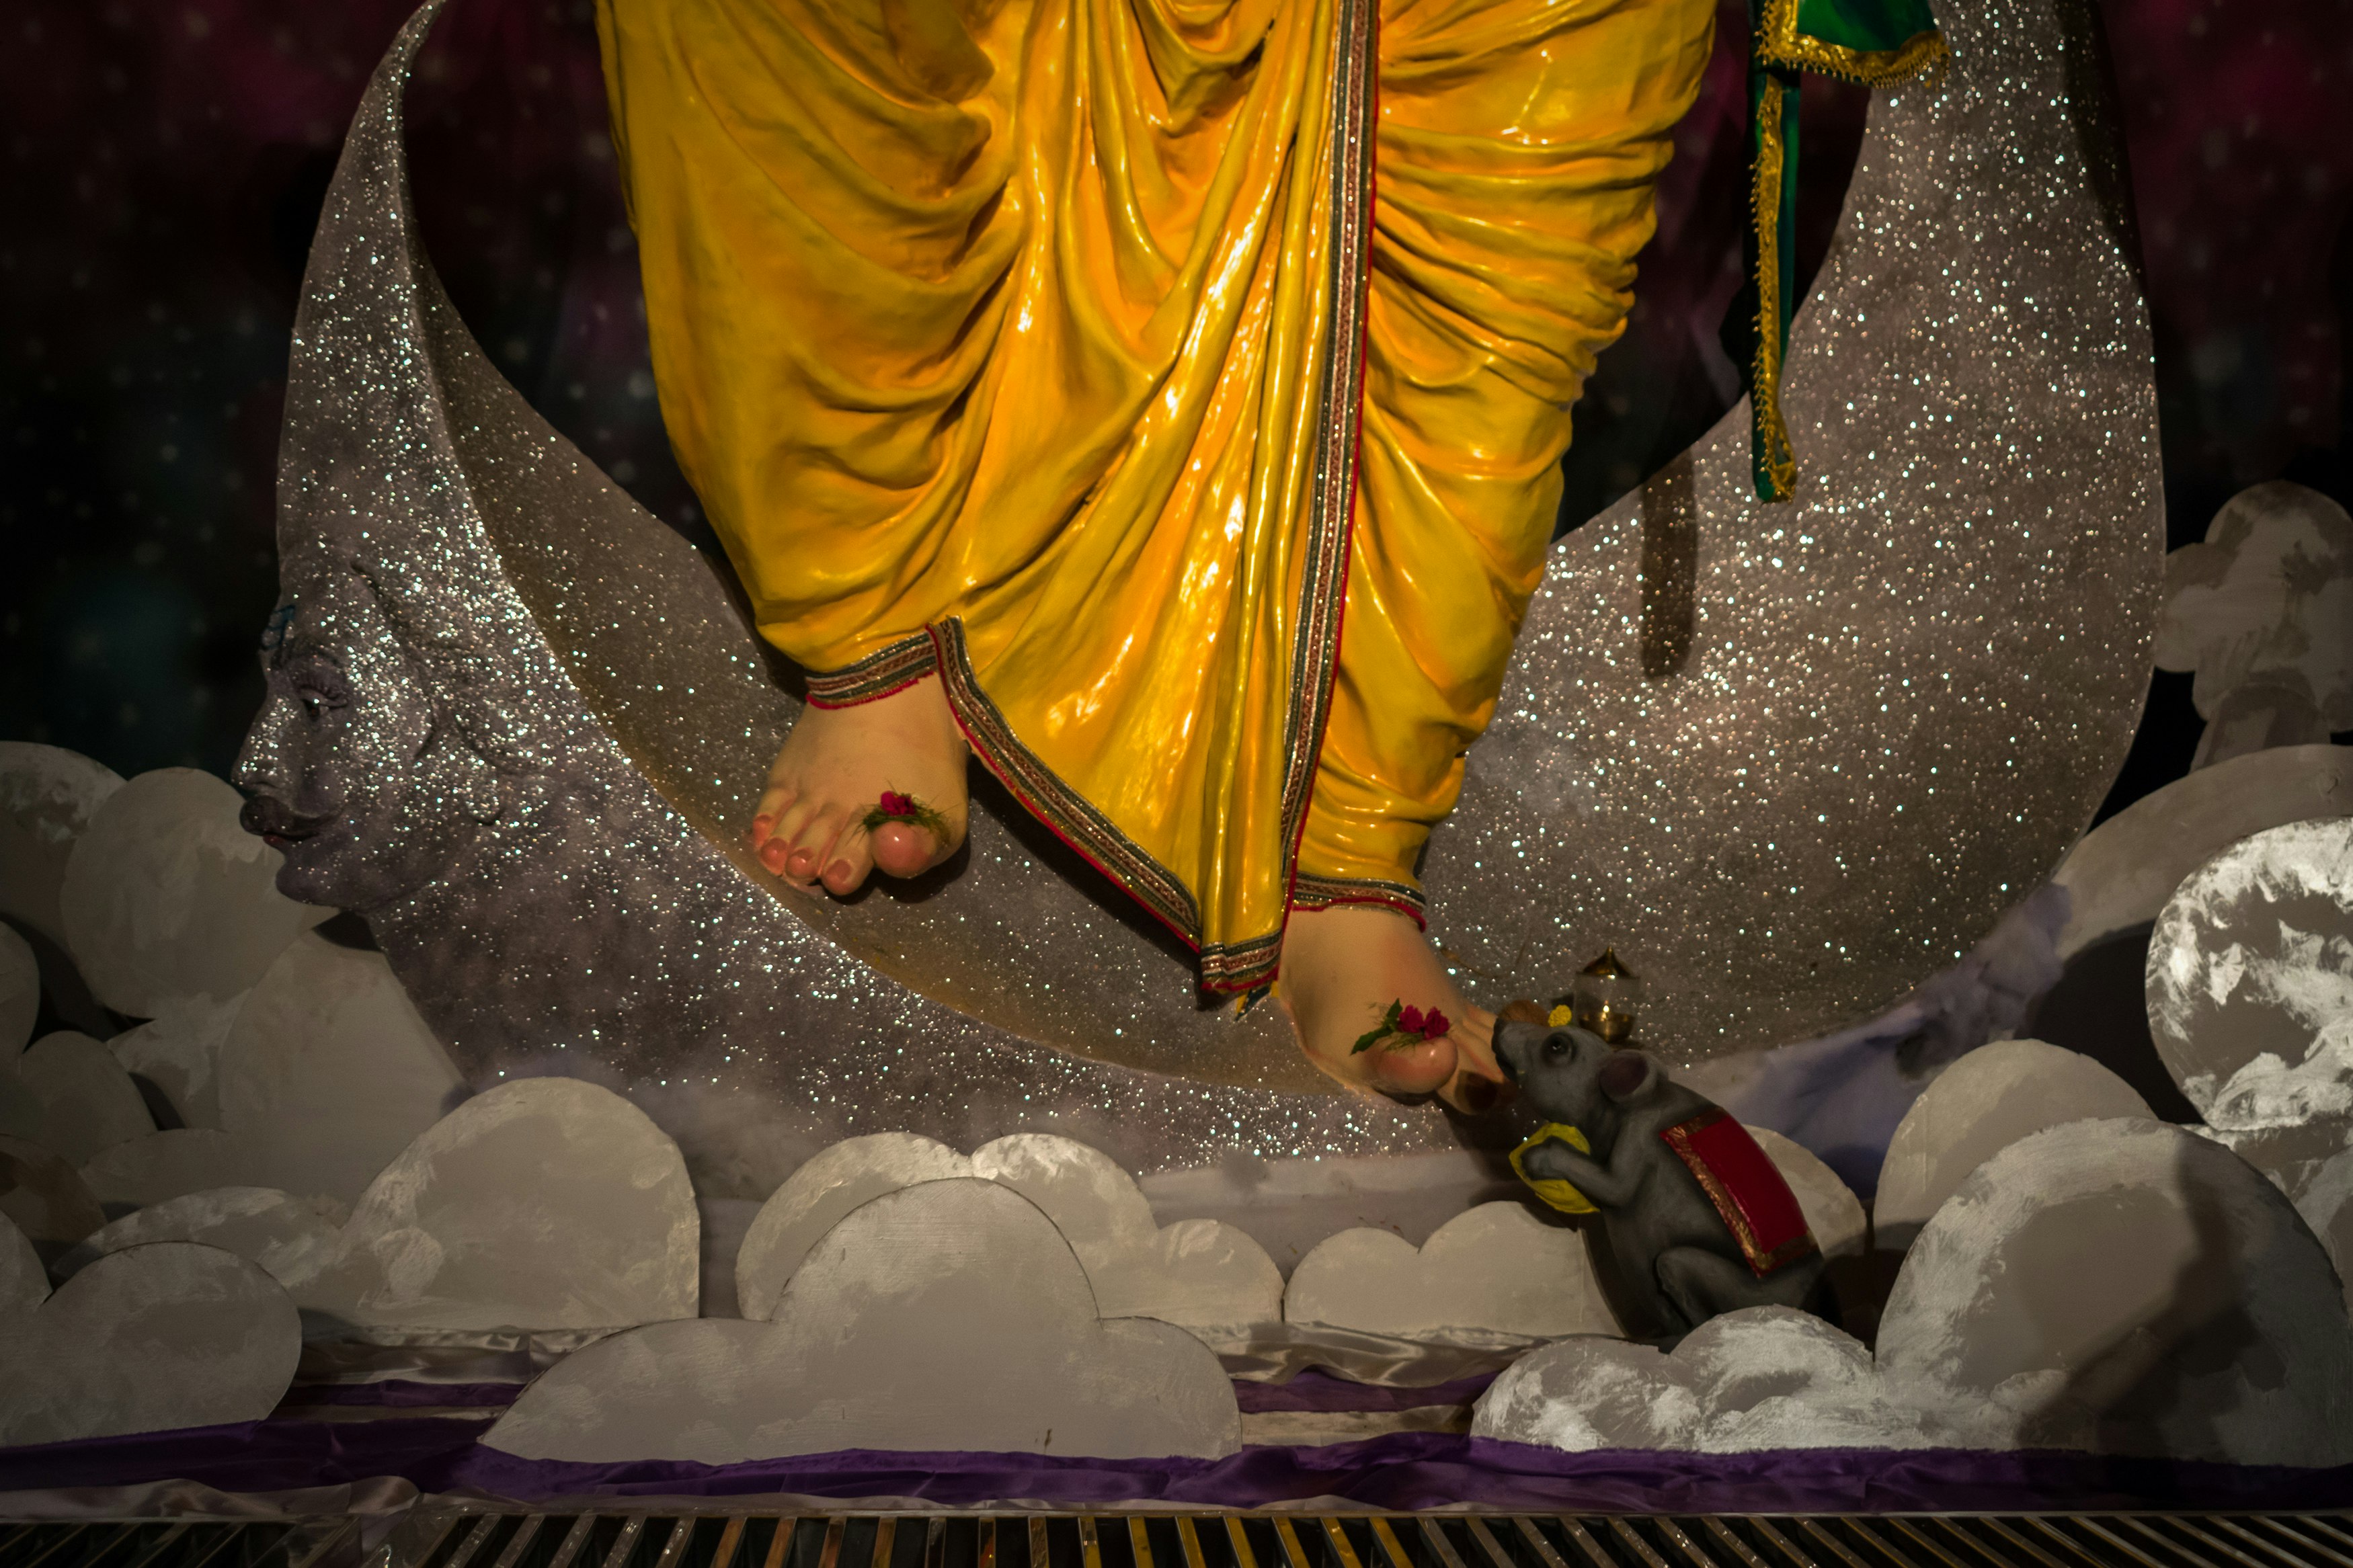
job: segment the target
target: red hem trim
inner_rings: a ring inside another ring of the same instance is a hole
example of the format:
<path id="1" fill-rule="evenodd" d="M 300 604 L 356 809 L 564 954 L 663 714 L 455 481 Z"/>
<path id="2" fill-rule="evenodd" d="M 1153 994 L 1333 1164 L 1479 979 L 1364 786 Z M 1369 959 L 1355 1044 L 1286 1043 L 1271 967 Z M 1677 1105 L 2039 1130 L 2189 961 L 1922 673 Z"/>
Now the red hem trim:
<path id="1" fill-rule="evenodd" d="M 1343 904 L 1367 904 L 1387 907 L 1406 914 L 1414 921 L 1418 928 L 1426 931 L 1428 923 L 1425 912 L 1416 905 L 1391 896 L 1370 892 L 1323 898 L 1292 898 L 1287 906 L 1287 910 L 1313 911 Z"/>
<path id="2" fill-rule="evenodd" d="M 944 691 L 948 694 L 951 713 L 972 752 L 1033 818 L 1170 932 L 1197 955 L 1200 950 L 1198 941 L 1165 917 L 1148 901 L 1136 894 L 1126 882 L 1065 831 L 1012 778 L 968 722 L 960 704 L 954 700 L 955 684 L 944 681 Z M 944 661 L 946 656 L 936 627 L 929 628 L 938 655 Z"/>

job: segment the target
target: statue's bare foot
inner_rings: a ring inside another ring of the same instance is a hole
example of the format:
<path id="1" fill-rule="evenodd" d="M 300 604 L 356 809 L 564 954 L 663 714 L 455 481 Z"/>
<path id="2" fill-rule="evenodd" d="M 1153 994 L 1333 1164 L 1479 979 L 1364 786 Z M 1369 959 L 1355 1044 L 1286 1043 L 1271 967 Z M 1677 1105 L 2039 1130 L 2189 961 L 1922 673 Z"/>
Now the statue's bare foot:
<path id="1" fill-rule="evenodd" d="M 1476 1113 L 1494 1108 L 1509 1092 L 1492 1056 L 1493 1016 L 1462 998 L 1412 919 L 1381 905 L 1345 904 L 1293 913 L 1286 931 L 1279 992 L 1287 1003 L 1304 1053 L 1319 1068 L 1346 1083 L 1398 1096 L 1439 1095 L 1458 1109 Z M 1361 1050 L 1356 1047 L 1365 1036 L 1387 1026 L 1383 1038 Z M 1433 1011 L 1442 1016 L 1445 1027 L 1424 1038 Z"/>
<path id="2" fill-rule="evenodd" d="M 854 891 L 875 868 L 893 877 L 913 877 L 941 863 L 963 843 L 968 820 L 965 772 L 967 750 L 935 675 L 886 697 L 840 709 L 807 708 L 777 755 L 746 839 L 769 870 L 804 887 L 820 884 L 839 896 Z M 897 818 L 866 826 L 889 795 Z"/>

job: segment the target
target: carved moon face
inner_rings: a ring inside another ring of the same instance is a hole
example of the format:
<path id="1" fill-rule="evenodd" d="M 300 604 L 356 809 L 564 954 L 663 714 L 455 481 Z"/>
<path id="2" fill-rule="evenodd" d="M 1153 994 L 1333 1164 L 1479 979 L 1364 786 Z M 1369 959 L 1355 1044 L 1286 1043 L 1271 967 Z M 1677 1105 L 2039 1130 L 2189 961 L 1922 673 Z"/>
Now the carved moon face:
<path id="1" fill-rule="evenodd" d="M 1556 545 L 1492 731 L 1473 751 L 1463 804 L 1430 847 L 1434 931 L 1478 1001 L 1550 994 L 1609 943 L 1651 982 L 1644 1043 L 1686 1058 L 1803 1037 L 1875 1010 L 1950 962 L 2044 877 L 2096 805 L 2129 742 L 2145 685 L 2162 543 L 2147 330 L 2113 219 L 2111 146 L 2052 0 L 1995 0 L 1948 18 L 1956 63 L 1946 83 L 1876 101 L 1839 238 L 1794 335 L 1785 393 L 1805 479 L 1794 503 L 1766 509 L 1747 496 L 1745 409 L 1639 493 Z M 319 243 L 342 247 L 311 283 L 295 369 L 325 406 L 359 405 L 363 359 L 386 417 L 440 431 L 437 468 L 368 503 L 409 518 L 420 552 L 493 623 L 477 634 L 533 673 L 550 656 L 607 737 L 673 812 L 802 923 L 901 984 L 1006 1035 L 1104 1063 L 1302 1102 L 1337 1092 L 1305 1066 L 1275 1009 L 1203 1011 L 1189 963 L 1001 796 L 980 791 L 965 862 L 938 882 L 837 901 L 794 894 L 738 847 L 770 757 L 798 710 L 710 566 L 544 425 L 480 353 L 417 253 L 399 146 L 398 80 L 429 12 L 413 24 L 363 107 Z M 290 557 L 311 548 L 311 501 L 291 491 L 280 545 Z M 289 431 L 290 474 L 332 464 L 324 436 Z M 377 437 L 357 425 L 332 437 L 357 450 Z"/>
<path id="2" fill-rule="evenodd" d="M 408 657 L 375 592 L 359 573 L 317 551 L 300 590 L 283 604 L 264 638 L 265 698 L 238 759 L 236 780 L 249 797 L 242 820 L 285 857 L 277 879 L 280 891 L 301 902 L 365 911 L 416 890 L 448 868 L 497 798 L 488 763 L 469 749 L 445 691 L 437 690 L 427 666 Z"/>

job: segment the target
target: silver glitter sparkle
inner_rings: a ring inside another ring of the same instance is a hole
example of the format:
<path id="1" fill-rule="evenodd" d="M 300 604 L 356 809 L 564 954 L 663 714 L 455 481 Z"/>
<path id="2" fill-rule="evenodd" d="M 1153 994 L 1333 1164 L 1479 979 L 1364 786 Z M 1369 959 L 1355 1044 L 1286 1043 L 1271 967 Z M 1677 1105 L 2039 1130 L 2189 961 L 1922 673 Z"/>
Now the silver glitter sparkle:
<path id="1" fill-rule="evenodd" d="M 1203 1010 L 1187 960 L 1053 865 L 1017 808 L 981 797 L 965 866 L 935 885 L 834 902 L 789 891 L 735 847 L 769 759 L 797 711 L 712 569 L 544 424 L 480 353 L 418 247 L 401 150 L 400 89 L 435 5 L 405 27 L 363 100 L 314 246 L 290 375 L 280 538 L 290 649 L 332 668 L 343 705 L 331 723 L 306 718 L 301 687 L 281 678 L 248 747 L 247 782 L 291 800 L 332 795 L 344 826 L 289 856 L 322 900 L 361 907 L 413 995 L 474 1081 L 560 1070 L 621 1087 L 682 1141 L 706 1193 L 761 1192 L 817 1145 L 855 1132 L 904 1127 L 964 1146 L 1025 1127 L 1083 1137 L 1136 1172 L 1259 1155 L 1412 1152 L 1454 1142 L 1441 1114 L 1343 1095 L 1305 1067 L 1274 1010 Z M 1744 411 L 1637 496 L 1560 543 L 1461 808 L 1430 848 L 1434 928 L 1483 1000 L 1544 989 L 1609 940 L 1652 981 L 1651 1041 L 1693 1056 L 1790 1037 L 1867 1011 L 1952 961 L 2073 838 L 2124 752 L 2145 679 L 2161 537 L 2146 323 L 2100 195 L 2107 141 L 2069 89 L 2096 73 L 2045 4 L 2018 0 L 1953 18 L 1950 80 L 1876 103 L 1840 237 L 1793 340 L 1787 399 L 1808 479 L 1793 507 L 1746 502 Z"/>
<path id="2" fill-rule="evenodd" d="M 1434 837 L 1424 864 L 1434 935 L 1473 975 L 1476 996 L 1552 995 L 1608 945 L 1650 985 L 1641 1026 L 1647 1045 L 1686 1060 L 1816 1036 L 1874 1015 L 1959 956 L 2042 880 L 2088 824 L 2130 745 L 2148 679 L 2165 538 L 2149 330 L 2126 255 L 2115 133 L 2103 119 L 2094 45 L 2038 0 L 1939 8 L 1955 58 L 1947 81 L 1877 96 L 1836 240 L 1794 329 L 1783 399 L 1802 476 L 1791 503 L 1753 500 L 1745 406 L 1637 492 L 1561 542 L 1523 630 L 1493 726 L 1472 752 L 1462 804 Z"/>

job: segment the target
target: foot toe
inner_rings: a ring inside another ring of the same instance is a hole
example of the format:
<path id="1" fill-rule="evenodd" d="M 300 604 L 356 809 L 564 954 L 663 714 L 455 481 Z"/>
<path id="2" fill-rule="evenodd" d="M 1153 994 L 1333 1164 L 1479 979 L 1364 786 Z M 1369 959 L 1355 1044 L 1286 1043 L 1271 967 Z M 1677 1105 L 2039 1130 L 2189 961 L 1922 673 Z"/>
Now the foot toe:
<path id="1" fill-rule="evenodd" d="M 821 879 L 828 889 L 838 896 L 846 896 L 854 891 L 864 882 L 873 868 L 871 860 L 856 841 L 855 836 L 845 834 L 829 853 Z"/>
<path id="2" fill-rule="evenodd" d="M 1458 1075 L 1457 1053 L 1451 1038 L 1442 1037 L 1410 1046 L 1394 1047 L 1376 1047 L 1361 1052 L 1332 1057 L 1312 1048 L 1306 1054 L 1318 1068 L 1345 1083 L 1395 1096 L 1419 1097 L 1437 1092 Z"/>
<path id="3" fill-rule="evenodd" d="M 943 861 L 954 847 L 942 845 L 929 830 L 910 824 L 892 822 L 880 825 L 871 835 L 870 845 L 873 864 L 886 874 L 899 879 L 917 876 Z"/>

